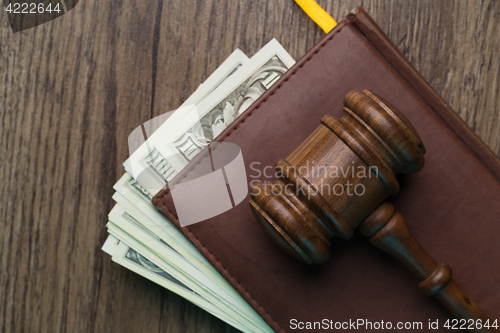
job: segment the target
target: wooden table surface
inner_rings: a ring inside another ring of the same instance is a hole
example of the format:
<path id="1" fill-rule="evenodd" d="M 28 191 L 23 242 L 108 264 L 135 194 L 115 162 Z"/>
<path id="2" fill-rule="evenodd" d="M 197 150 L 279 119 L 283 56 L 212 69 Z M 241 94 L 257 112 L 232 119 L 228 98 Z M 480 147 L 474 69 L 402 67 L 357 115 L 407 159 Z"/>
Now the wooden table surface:
<path id="1" fill-rule="evenodd" d="M 153 117 L 176 108 L 237 47 L 251 56 L 275 36 L 296 60 L 322 37 L 323 33 L 292 0 L 167 0 L 124 0 L 108 1 L 82 0 L 72 11 L 56 20 L 32 29 L 12 34 L 5 12 L 0 14 L 0 219 L 0 332 L 207 332 L 236 331 L 227 325 L 174 294 L 113 263 L 100 249 L 106 237 L 107 214 L 112 207 L 113 184 L 124 172 L 122 165 L 128 154 L 127 137 L 134 128 Z M 500 154 L 500 1 L 337 1 L 318 0 L 320 4 L 336 18 L 341 18 L 356 5 L 362 5 L 421 73 L 496 154 Z"/>

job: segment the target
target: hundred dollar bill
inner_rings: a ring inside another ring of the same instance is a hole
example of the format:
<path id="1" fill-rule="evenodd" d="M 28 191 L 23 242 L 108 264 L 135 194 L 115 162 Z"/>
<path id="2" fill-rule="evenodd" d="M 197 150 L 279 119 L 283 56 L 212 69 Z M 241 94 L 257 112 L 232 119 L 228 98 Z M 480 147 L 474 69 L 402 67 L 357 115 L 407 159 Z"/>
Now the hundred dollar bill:
<path id="1" fill-rule="evenodd" d="M 120 241 L 117 237 L 124 237 L 122 230 L 116 228 L 115 232 L 116 238 L 112 233 L 108 237 L 102 248 L 103 251 L 109 254 L 114 262 L 177 294 L 222 320 L 235 327 L 243 331 L 248 331 L 245 326 L 239 323 L 231 316 L 222 311 L 217 304 L 217 300 L 210 302 L 210 296 L 207 300 L 193 290 L 167 272 L 166 270 L 154 264 L 153 260 L 159 262 L 160 258 L 150 259 L 145 255 L 127 245 L 122 241 Z M 148 256 L 152 256 L 151 252 Z"/>
<path id="2" fill-rule="evenodd" d="M 236 49 L 214 72 L 207 80 L 200 85 L 197 89 L 181 106 L 182 107 L 189 105 L 194 105 L 196 104 L 208 96 L 219 86 L 227 79 L 232 75 L 243 65 L 250 59 L 240 50 Z"/>
<path id="3" fill-rule="evenodd" d="M 218 318 L 222 320 L 243 332 L 254 332 L 254 329 L 246 326 L 237 321 L 235 318 L 221 310 L 220 308 L 190 289 L 186 287 L 181 283 L 176 283 L 176 279 L 169 274 L 162 268 L 158 266 L 146 256 L 131 248 L 124 243 L 120 242 L 112 258 L 114 262 L 134 272 L 159 285 L 179 295 Z"/>
<path id="4" fill-rule="evenodd" d="M 218 283 L 218 289 L 213 292 L 220 293 L 219 289 L 226 289 L 228 293 L 236 293 L 234 289 L 219 274 L 181 233 L 155 210 L 149 200 L 145 197 L 143 201 L 134 200 L 141 205 L 141 210 L 131 205 L 121 193 L 123 193 L 130 198 L 132 194 L 126 192 L 119 186 L 114 186 L 118 190 L 113 197 L 119 205 L 124 204 L 126 208 L 118 207 L 114 209 L 110 215 L 110 220 L 115 221 L 117 225 L 122 225 L 127 224 L 127 220 L 132 221 L 137 226 L 142 225 L 151 230 L 150 236 L 152 236 L 149 241 L 143 240 L 146 243 L 150 244 L 164 255 L 170 256 L 170 260 L 176 262 L 184 276 L 187 266 L 195 266 L 199 272 L 192 270 L 188 273 L 200 284 L 204 284 L 203 280 L 211 279 Z M 120 241 L 111 234 L 103 246 L 103 250 L 115 258 L 115 249 Z M 240 302 L 242 305 L 235 308 L 239 308 L 238 315 L 249 316 L 248 313 L 253 313 L 254 309 L 248 309 L 245 301 L 240 296 L 236 294 L 232 302 Z M 157 214 L 159 222 L 165 225 L 160 230 L 166 229 L 170 232 L 165 233 L 160 231 L 157 224 L 149 219 L 143 212 L 149 210 L 152 214 Z M 194 257 L 180 244 L 186 242 L 186 247 L 191 247 L 201 258 Z M 134 184 L 134 181 L 126 181 L 130 177 L 127 173 L 117 184 Z M 207 307 L 201 307 L 213 314 L 213 309 L 220 309 L 215 304 Z M 140 233 L 129 227 L 123 227 L 128 230 L 134 237 L 138 237 Z M 218 315 L 219 318 L 240 329 L 246 330 L 230 321 Z M 125 237 L 125 234 L 116 234 L 115 230 L 116 237 Z M 166 287 L 170 290 L 179 294 L 176 290 Z M 233 313 L 229 318 L 233 318 L 236 314 Z M 211 299 L 208 294 L 207 299 L 209 302 Z M 171 259 L 177 254 L 176 260 Z M 150 278 L 142 272 L 141 275 Z M 249 317 L 255 317 L 255 313 Z M 132 250 L 139 252 L 136 248 Z M 132 188 L 137 188 L 137 184 Z M 212 304 L 217 302 L 212 300 Z M 182 278 L 177 281 L 183 281 Z M 123 260 L 118 263 L 122 264 Z M 171 267 L 168 271 L 172 271 Z M 115 214 L 117 212 L 122 214 Z"/>
<path id="5" fill-rule="evenodd" d="M 152 143 L 153 147 L 147 160 L 141 161 L 149 166 L 144 170 L 140 177 L 133 177 L 152 194 L 158 191 L 179 172 L 216 137 L 282 76 L 295 62 L 277 40 L 273 39 L 232 75 L 213 91 L 210 95 L 199 102 L 183 118 L 157 132 L 160 137 Z"/>
<path id="6" fill-rule="evenodd" d="M 121 244 L 124 244 L 143 256 L 157 266 L 163 271 L 168 272 L 169 276 L 173 277 L 177 281 L 181 282 L 180 286 L 186 291 L 188 290 L 195 293 L 211 303 L 212 310 L 217 309 L 222 313 L 231 318 L 233 318 L 230 322 L 237 325 L 237 327 L 246 327 L 243 323 L 245 320 L 242 314 L 230 310 L 227 306 L 218 299 L 213 297 L 202 288 L 184 276 L 179 270 L 168 263 L 162 260 L 151 251 L 148 247 L 137 240 L 110 220 L 107 225 L 108 231 L 111 235 L 119 239 Z M 117 255 L 117 250 L 116 249 L 114 255 L 115 259 Z"/>
<path id="7" fill-rule="evenodd" d="M 124 163 L 125 170 L 136 179 L 143 173 L 145 169 L 152 167 L 160 172 L 163 178 L 171 179 L 178 170 L 173 169 L 170 165 L 163 163 L 155 158 L 157 153 L 154 147 L 154 142 L 173 124 L 180 122 L 184 115 L 190 111 L 196 104 L 208 96 L 220 85 L 239 70 L 249 59 L 241 50 L 237 49 L 225 60 L 205 82 L 201 84 L 198 88 L 176 111 L 168 112 L 152 119 L 134 130 L 129 137 L 129 144 L 130 156 Z M 146 171 L 143 177 L 154 177 L 148 181 L 157 181 L 154 172 L 150 176 Z M 144 136 L 144 131 L 146 134 L 146 139 Z"/>
<path id="8" fill-rule="evenodd" d="M 177 253 L 184 260 L 198 269 L 203 275 L 198 276 L 209 279 L 213 281 L 222 287 L 230 290 L 235 296 L 235 293 L 227 282 L 208 262 L 180 232 L 170 223 L 166 219 L 154 221 L 150 220 L 140 209 L 130 204 L 124 196 L 117 192 L 112 197 L 124 211 L 127 215 L 132 217 L 142 228 L 154 236 L 158 240 L 166 245 Z M 197 251 L 197 255 L 193 255 L 192 251 Z M 180 244 L 185 242 L 189 243 L 184 246 Z"/>
<path id="9" fill-rule="evenodd" d="M 226 284 L 225 288 L 231 291 L 234 291 L 220 275 L 182 234 L 166 219 L 157 211 L 151 203 L 151 195 L 143 188 L 127 173 L 126 173 L 115 186 L 118 193 L 122 194 L 121 198 L 126 198 L 127 205 L 128 209 L 146 216 L 142 216 L 141 223 L 159 228 L 164 232 L 162 236 L 168 235 L 164 240 L 169 242 L 169 246 L 190 262 L 209 271 L 209 276 L 216 276 Z M 185 110 L 188 105 L 197 103 L 209 94 L 219 85 L 241 67 L 248 59 L 241 50 L 236 50 L 204 83 L 199 86 L 195 93 L 186 100 L 182 106 Z M 205 306 L 195 303 L 201 307 L 237 328 L 242 329 L 241 324 L 235 324 L 234 319 L 226 315 L 223 317 L 213 312 L 219 308 L 211 303 Z M 112 235 L 110 235 L 103 246 L 103 250 L 111 255 L 115 253 L 117 247 L 120 241 Z M 129 268 L 135 267 L 134 271 L 138 271 L 137 265 L 123 265 Z M 130 251 L 138 252 L 130 247 Z M 127 261 L 121 260 L 120 263 L 123 264 Z M 151 128 L 144 126 L 146 131 Z M 159 127 L 157 119 L 157 124 L 152 124 Z M 147 275 L 143 271 L 141 275 Z M 123 256 L 124 260 L 128 257 Z M 199 277 L 204 274 L 198 274 Z"/>
<path id="10" fill-rule="evenodd" d="M 240 330 L 245 330 L 245 328 L 239 324 L 209 301 L 188 287 L 161 268 L 153 263 L 150 259 L 111 236 L 111 241 L 117 242 L 113 251 L 112 260 L 118 264 L 175 293 L 186 299 L 196 305 L 220 319 L 229 323 Z"/>
<path id="11" fill-rule="evenodd" d="M 236 292 L 222 276 L 208 262 L 184 236 L 162 215 L 158 212 L 151 202 L 151 197 L 129 174 L 125 174 L 114 186 L 115 190 L 117 191 L 113 197 L 118 204 L 123 207 L 122 215 L 129 219 L 133 218 L 136 224 L 140 224 L 156 235 L 154 236 L 162 239 L 153 241 L 147 243 L 160 243 L 159 252 L 167 253 L 161 248 L 167 246 L 179 254 L 178 260 L 184 259 L 188 263 L 181 263 L 180 266 L 193 265 L 200 271 L 196 274 L 192 273 L 196 279 L 201 280 L 209 278 L 218 283 L 220 289 L 226 289 L 228 293 L 234 293 L 235 299 L 232 301 L 241 303 L 239 314 L 249 317 L 248 313 L 254 313 L 250 317 L 256 317 L 254 310 L 249 308 L 245 301 Z M 103 246 L 103 250 L 113 256 L 114 252 L 114 248 L 119 241 L 111 235 Z M 110 220 L 121 220 L 121 217 L 110 217 Z M 131 231 L 135 237 L 138 233 Z M 222 319 L 234 326 L 232 322 Z M 210 308 L 203 308 L 208 311 Z M 175 291 L 168 287 L 169 290 Z"/>
<path id="12" fill-rule="evenodd" d="M 177 294 L 222 320 L 236 328 L 244 332 L 255 332 L 254 328 L 243 324 L 236 320 L 234 314 L 228 314 L 221 310 L 217 300 L 214 300 L 209 297 L 205 298 L 168 273 L 166 269 L 157 266 L 154 262 L 159 262 L 160 258 L 151 259 L 153 256 L 152 252 L 145 255 L 127 245 L 116 237 L 125 237 L 120 229 L 113 230 L 108 230 L 116 235 L 110 234 L 102 248 L 102 250 L 112 256 L 112 260 L 116 263 Z M 260 331 L 265 332 L 272 332 L 264 326 Z"/>
<path id="13" fill-rule="evenodd" d="M 215 270 L 194 246 L 191 242 L 188 241 L 178 229 L 155 208 L 151 202 L 152 198 L 148 191 L 141 186 L 133 177 L 126 172 L 114 186 L 116 193 L 113 197 L 127 212 L 133 216 L 142 224 L 152 231 L 156 233 L 173 248 L 188 260 L 202 264 Z"/>
<path id="14" fill-rule="evenodd" d="M 294 61 L 275 39 L 249 60 L 240 50 L 235 51 L 183 104 L 176 112 L 160 116 L 138 128 L 141 136 L 138 147 L 124 165 L 127 172 L 115 185 L 116 194 L 112 197 L 120 204 L 110 214 L 108 230 L 111 234 L 102 249 L 112 255 L 114 261 L 164 286 L 158 282 L 158 276 L 137 263 L 132 264 L 125 254 L 130 253 L 129 259 L 141 257 L 131 255 L 135 252 L 181 284 L 176 284 L 177 288 L 184 286 L 208 302 L 205 306 L 194 303 L 244 332 L 271 332 L 270 328 L 216 270 L 208 262 L 171 222 L 158 212 L 151 202 L 152 196 L 170 180 L 197 154 L 204 148 L 293 65 Z M 161 153 L 156 145 L 159 141 L 166 150 Z"/>
<path id="15" fill-rule="evenodd" d="M 110 233 L 135 250 L 149 257 L 149 253 L 152 253 L 162 261 L 154 263 L 160 266 L 167 265 L 165 270 L 174 277 L 199 294 L 208 299 L 234 318 L 241 318 L 241 323 L 245 325 L 256 326 L 253 328 L 257 329 L 259 324 L 267 326 L 260 316 L 245 302 L 243 298 L 228 285 L 225 287 L 215 282 L 200 271 L 198 267 L 187 261 L 168 245 L 157 236 L 145 228 L 135 219 L 131 216 L 120 206 L 116 205 L 109 215 L 109 222 L 107 226 Z"/>
<path id="16" fill-rule="evenodd" d="M 239 302 L 243 301 L 240 296 L 209 262 L 206 259 L 184 236 L 172 223 L 157 211 L 150 201 L 150 196 L 130 175 L 126 174 L 113 186 L 117 192 L 113 195 L 113 199 L 124 209 L 125 213 L 131 216 L 138 223 L 179 254 L 185 260 L 198 269 L 202 275 L 198 274 L 198 276 L 210 279 L 233 295 L 235 299 Z"/>
<path id="17" fill-rule="evenodd" d="M 194 296 L 201 296 L 173 276 L 157 266 L 144 256 L 137 251 L 127 246 L 117 238 L 112 235 L 110 235 L 103 246 L 103 250 L 109 254 L 114 258 L 119 260 L 122 266 L 126 266 L 122 260 L 125 259 L 129 262 L 135 262 L 137 267 L 133 270 L 146 270 L 154 273 L 169 281 L 174 287 L 188 292 Z"/>
<path id="18" fill-rule="evenodd" d="M 257 53 L 231 77 L 213 91 L 209 97 L 204 99 L 196 105 L 199 121 L 195 120 L 178 122 L 175 127 L 169 129 L 155 144 L 162 156 L 178 169 L 182 169 L 188 163 L 239 116 L 283 75 L 295 62 L 277 40 L 273 39 Z"/>
<path id="19" fill-rule="evenodd" d="M 208 280 L 194 267 L 189 263 L 183 260 L 166 244 L 162 242 L 139 226 L 134 219 L 123 211 L 120 206 L 116 206 L 110 214 L 110 221 L 107 225 L 109 233 L 113 235 L 128 246 L 145 256 L 155 264 L 161 268 L 170 275 L 201 296 L 212 303 L 216 307 L 231 317 L 241 326 L 250 328 L 250 332 L 265 331 L 269 329 L 267 325 L 251 308 L 247 309 L 248 305 L 242 298 L 241 303 L 236 301 L 225 291 L 212 282 Z"/>

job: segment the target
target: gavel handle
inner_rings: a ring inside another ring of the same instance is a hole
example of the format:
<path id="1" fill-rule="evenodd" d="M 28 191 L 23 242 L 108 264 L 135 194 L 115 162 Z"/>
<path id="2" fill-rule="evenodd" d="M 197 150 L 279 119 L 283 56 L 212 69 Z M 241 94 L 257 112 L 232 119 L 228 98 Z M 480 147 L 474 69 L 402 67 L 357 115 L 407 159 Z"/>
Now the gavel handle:
<path id="1" fill-rule="evenodd" d="M 365 221 L 360 224 L 359 229 L 363 235 L 368 236 L 372 244 L 390 254 L 407 267 L 419 280 L 419 288 L 426 296 L 435 296 L 457 319 L 466 319 L 467 327 L 474 321 L 474 329 L 470 329 L 471 332 L 499 332 L 494 328 L 477 328 L 483 325 L 476 325 L 481 319 L 481 324 L 485 324 L 489 319 L 485 313 L 478 307 L 452 279 L 452 269 L 446 264 L 438 264 L 423 248 L 418 242 L 410 230 L 403 216 L 395 210 L 393 204 L 384 201 Z M 489 324 L 493 324 L 490 319 Z"/>

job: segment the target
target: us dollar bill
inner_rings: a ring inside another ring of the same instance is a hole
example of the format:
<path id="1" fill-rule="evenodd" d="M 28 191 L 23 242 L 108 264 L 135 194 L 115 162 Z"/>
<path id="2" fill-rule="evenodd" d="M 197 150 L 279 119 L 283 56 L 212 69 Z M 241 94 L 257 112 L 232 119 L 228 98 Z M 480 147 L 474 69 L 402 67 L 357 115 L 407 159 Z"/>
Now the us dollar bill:
<path id="1" fill-rule="evenodd" d="M 218 309 L 231 318 L 233 318 L 232 322 L 236 322 L 239 327 L 243 327 L 245 331 L 259 332 L 268 331 L 268 327 L 265 323 L 246 302 L 242 299 L 240 295 L 231 295 L 232 289 L 222 288 L 206 277 L 195 267 L 184 260 L 166 244 L 160 241 L 153 235 L 139 225 L 135 219 L 127 214 L 122 208 L 116 205 L 110 214 L 110 220 L 107 225 L 109 233 L 131 248 L 140 253 L 157 266 L 161 268 L 185 286 L 213 304 L 213 307 Z"/>
<path id="2" fill-rule="evenodd" d="M 223 279 L 222 284 L 204 273 L 199 266 L 187 261 L 169 245 L 161 240 L 159 237 L 146 228 L 132 216 L 127 213 L 120 205 L 115 205 L 109 215 L 109 221 L 107 225 L 108 231 L 122 242 L 149 258 L 158 260 L 153 262 L 160 267 L 164 268 L 168 273 L 187 286 L 215 304 L 226 313 L 236 318 L 240 318 L 242 324 L 248 326 L 260 331 L 261 327 L 264 323 L 262 319 L 227 282 Z"/>
<path id="3" fill-rule="evenodd" d="M 102 249 L 109 254 L 114 262 L 177 294 L 203 309 L 222 320 L 244 332 L 273 332 L 265 323 L 255 319 L 251 314 L 255 311 L 227 311 L 226 305 L 221 303 L 221 301 L 202 289 L 196 284 L 192 285 L 190 280 L 185 278 L 183 274 L 170 274 L 179 270 L 157 256 L 146 246 L 141 244 L 140 241 L 133 238 L 127 233 L 113 222 L 108 222 L 108 229 L 109 235 Z M 125 212 L 119 211 L 125 220 L 132 220 Z M 118 225 L 123 224 L 123 221 L 117 221 Z M 253 324 L 248 324 L 250 320 Z"/>
<path id="4" fill-rule="evenodd" d="M 138 145 L 124 165 L 127 172 L 114 186 L 116 192 L 113 198 L 118 204 L 110 213 L 108 227 L 110 235 L 103 247 L 104 251 L 110 254 L 115 262 L 180 295 L 233 326 L 245 332 L 268 332 L 273 331 L 262 319 L 168 219 L 161 215 L 151 203 L 152 196 L 186 166 L 188 162 L 200 152 L 282 76 L 295 62 L 276 40 L 272 40 L 249 60 L 240 50 L 236 50 L 181 106 L 177 111 L 154 118 L 138 128 L 139 136 Z"/>
<path id="5" fill-rule="evenodd" d="M 235 327 L 243 331 L 249 331 L 242 325 L 236 321 L 227 314 L 222 311 L 214 304 L 188 287 L 165 270 L 157 265 L 146 256 L 128 246 L 110 234 L 109 241 L 115 243 L 112 256 L 112 260 L 116 263 L 171 291 L 177 294 L 220 319 L 229 323 Z"/>
<path id="6" fill-rule="evenodd" d="M 164 178 L 170 180 L 179 170 L 174 169 L 171 165 L 162 160 L 158 159 L 158 153 L 154 147 L 154 144 L 168 128 L 177 122 L 181 121 L 184 115 L 190 111 L 195 105 L 208 96 L 218 87 L 230 77 L 234 75 L 249 59 L 241 50 L 237 49 L 215 70 L 205 82 L 200 85 L 197 89 L 177 110 L 165 113 L 148 121 L 134 130 L 129 137 L 129 144 L 130 156 L 123 164 L 126 171 L 136 179 L 143 173 L 145 169 L 151 168 L 156 171 L 150 174 L 150 182 L 162 182 Z M 148 177 L 148 172 L 145 172 L 144 177 Z"/>
<path id="7" fill-rule="evenodd" d="M 251 318 L 252 322 L 258 323 L 257 316 L 254 310 L 249 308 L 245 301 L 234 290 L 229 284 L 180 232 L 176 227 L 155 209 L 150 200 L 150 196 L 130 175 L 126 174 L 114 185 L 116 192 L 112 198 L 118 203 L 119 208 L 114 208 L 109 217 L 110 221 L 124 229 L 128 230 L 128 234 L 115 234 L 122 239 L 132 234 L 137 240 L 160 253 L 170 258 L 170 264 L 175 263 L 183 273 L 189 274 L 191 279 L 196 279 L 196 284 L 206 285 L 212 292 L 205 296 L 208 301 L 217 302 L 210 298 L 210 294 L 224 295 L 230 293 L 232 297 L 225 297 L 226 301 L 231 300 L 231 308 L 238 309 L 238 315 Z M 116 238 L 111 235 L 103 246 L 103 250 L 113 256 Z M 266 325 L 260 322 L 260 330 L 267 330 Z M 142 232 L 134 231 L 134 226 L 142 229 Z M 241 330 L 246 331 L 246 324 L 242 323 Z M 135 248 L 133 250 L 147 257 Z M 195 266 L 196 270 L 186 268 Z M 234 312 L 230 318 L 235 318 Z M 177 281 L 184 281 L 181 277 Z M 126 258 L 119 262 L 123 263 Z M 218 309 L 222 308 L 212 305 Z"/>
<path id="8" fill-rule="evenodd" d="M 195 262 L 215 270 L 193 245 L 192 243 L 187 240 L 177 228 L 154 207 L 151 201 L 151 196 L 148 191 L 141 186 L 134 178 L 126 172 L 114 186 L 116 192 L 113 199 L 121 205 L 129 214 L 133 216 L 142 224 L 160 237 L 189 261 Z"/>
<path id="9" fill-rule="evenodd" d="M 173 284 L 196 296 L 200 297 L 200 295 L 198 294 L 183 283 L 171 275 L 135 250 L 127 246 L 122 258 L 139 267 L 146 271 L 157 275 L 163 279 L 168 281 Z"/>
<path id="10" fill-rule="evenodd" d="M 207 97 L 202 100 L 183 117 L 162 130 L 158 135 L 162 135 L 153 144 L 153 148 L 150 155 L 140 162 L 149 165 L 136 180 L 153 195 L 158 191 L 179 172 L 216 137 L 235 120 L 285 73 L 295 62 L 277 40 L 273 39 Z"/>

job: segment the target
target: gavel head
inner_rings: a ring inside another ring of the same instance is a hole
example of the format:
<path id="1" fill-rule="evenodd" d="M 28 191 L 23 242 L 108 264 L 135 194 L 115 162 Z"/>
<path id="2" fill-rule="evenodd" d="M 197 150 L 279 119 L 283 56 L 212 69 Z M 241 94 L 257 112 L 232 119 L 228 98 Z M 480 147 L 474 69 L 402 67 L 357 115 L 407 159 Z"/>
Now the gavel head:
<path id="1" fill-rule="evenodd" d="M 344 101 L 344 115 L 340 120 L 327 115 L 321 119 L 321 125 L 293 152 L 284 160 L 276 162 L 277 180 L 273 182 L 257 182 L 252 184 L 250 205 L 254 215 L 262 227 L 283 250 L 294 257 L 306 263 L 323 263 L 330 257 L 330 241 L 333 236 L 349 239 L 353 236 L 353 231 L 377 207 L 389 196 L 399 192 L 399 185 L 395 174 L 417 172 L 423 167 L 425 148 L 417 132 L 403 114 L 385 100 L 365 90 L 364 92 L 352 91 L 346 95 Z"/>

